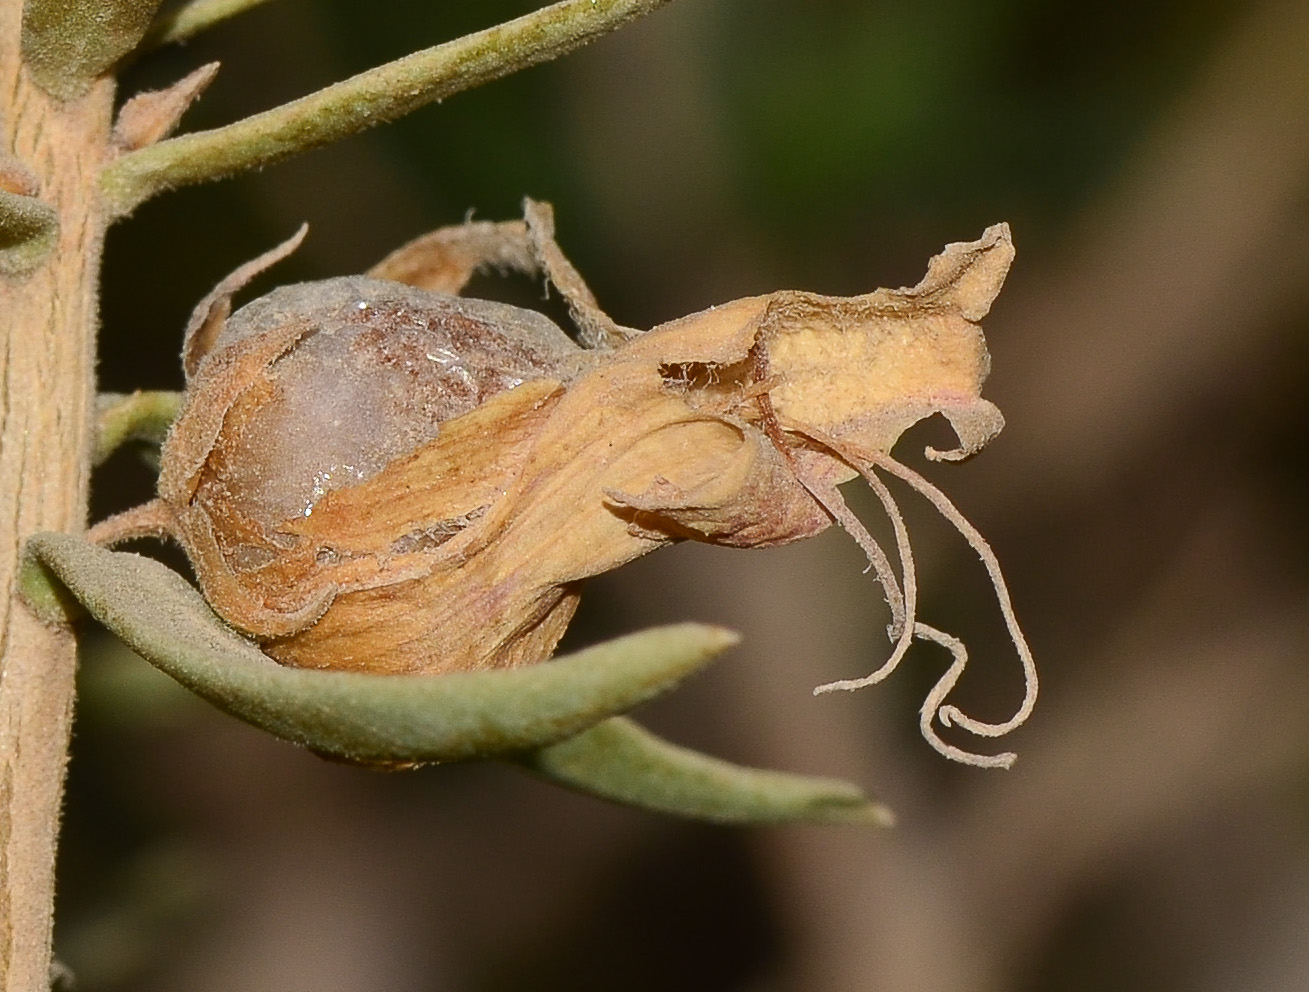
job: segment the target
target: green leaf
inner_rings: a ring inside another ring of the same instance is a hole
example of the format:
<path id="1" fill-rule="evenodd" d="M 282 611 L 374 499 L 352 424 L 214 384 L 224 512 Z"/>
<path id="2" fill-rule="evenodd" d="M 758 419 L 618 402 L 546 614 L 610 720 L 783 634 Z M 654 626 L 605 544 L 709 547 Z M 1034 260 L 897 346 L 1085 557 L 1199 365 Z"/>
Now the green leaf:
<path id="1" fill-rule="evenodd" d="M 741 767 L 665 742 L 616 714 L 668 689 L 738 639 L 731 632 L 693 623 L 647 630 L 560 658 L 520 669 L 427 676 L 383 676 L 282 668 L 221 622 L 189 584 L 162 564 L 136 555 L 103 550 L 78 537 L 46 533 L 28 541 L 29 567 L 52 572 L 92 614 L 142 657 L 218 707 L 277 736 L 335 758 L 358 763 L 397 766 L 495 756 L 510 759 L 559 784 L 637 807 L 723 824 L 813 822 L 890 825 L 891 814 L 847 782 Z"/>
<path id="2" fill-rule="evenodd" d="M 85 93 L 91 83 L 137 46 L 147 31 L 160 4 L 160 0 L 28 0 L 24 5 L 22 27 L 22 56 L 27 67 L 41 87 L 61 99 L 73 99 Z"/>
<path id="3" fill-rule="evenodd" d="M 730 824 L 764 824 L 788 822 L 846 823 L 891 826 L 894 816 L 885 806 L 869 801 L 855 785 L 843 781 L 741 767 L 664 741 L 626 718 L 612 718 L 571 739 L 546 747 L 519 760 L 521 764 L 555 782 L 621 803 L 685 817 Z"/>
<path id="4" fill-rule="evenodd" d="M 27 607 L 42 623 L 53 627 L 64 626 L 86 615 L 81 605 L 43 561 L 29 554 L 23 556 L 19 567 L 16 585 L 20 596 Z"/>
<path id="5" fill-rule="evenodd" d="M 97 396 L 97 428 L 92 457 L 93 464 L 100 465 L 120 446 L 131 441 L 144 441 L 156 446 L 161 445 L 181 407 L 182 393 L 169 391 L 138 391 L 129 394 L 103 393 Z"/>
<path id="6" fill-rule="evenodd" d="M 736 635 L 720 628 L 686 624 L 649 630 L 528 668 L 431 676 L 385 676 L 285 668 L 268 659 L 255 644 L 225 626 L 183 578 L 153 559 L 101 549 L 78 537 L 46 533 L 31 538 L 27 550 L 47 565 L 93 615 L 141 656 L 218 707 L 277 736 L 342 760 L 371 764 L 402 765 L 483 757 L 532 749 L 562 740 L 668 689 L 737 640 Z"/>
<path id="7" fill-rule="evenodd" d="M 58 234 L 58 218 L 54 208 L 36 197 L 23 195 L 0 188 L 0 273 L 7 275 L 18 275 L 30 270 L 40 264 L 53 248 Z"/>
<path id="8" fill-rule="evenodd" d="M 670 2 L 666 0 L 564 0 L 486 30 L 424 50 L 367 71 L 292 102 L 218 129 L 181 135 L 121 156 L 101 171 L 101 191 L 113 215 L 121 217 L 160 191 L 196 183 L 213 181 L 267 165 L 395 119 L 422 106 L 560 56 Z"/>

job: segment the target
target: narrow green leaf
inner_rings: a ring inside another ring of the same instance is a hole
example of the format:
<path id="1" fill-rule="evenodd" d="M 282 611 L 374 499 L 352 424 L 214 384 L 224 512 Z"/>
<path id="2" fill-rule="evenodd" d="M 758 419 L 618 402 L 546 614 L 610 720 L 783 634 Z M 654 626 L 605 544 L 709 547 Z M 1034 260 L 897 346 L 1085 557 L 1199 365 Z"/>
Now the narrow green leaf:
<path id="1" fill-rule="evenodd" d="M 27 67 L 41 87 L 61 99 L 72 99 L 86 92 L 93 80 L 104 73 L 139 44 L 158 10 L 161 0 L 25 0 L 22 24 L 22 56 Z"/>
<path id="2" fill-rule="evenodd" d="M 101 172 L 101 190 L 113 215 L 122 216 L 155 194 L 168 189 L 225 178 L 247 170 L 262 167 L 397 118 L 427 104 L 569 52 L 665 4 L 671 0 L 564 0 L 504 24 L 419 52 L 365 72 L 300 99 L 221 128 L 178 136 L 121 156 Z"/>
<path id="3" fill-rule="evenodd" d="M 431 676 L 382 676 L 285 668 L 271 661 L 251 642 L 224 626 L 190 584 L 160 563 L 135 555 L 104 550 L 73 536 L 46 533 L 33 537 L 27 544 L 93 615 L 141 656 L 218 707 L 277 736 L 331 756 L 360 763 L 398 765 L 458 760 L 532 749 L 567 738 L 668 689 L 737 640 L 736 635 L 720 628 L 686 624 L 648 630 L 555 660 L 520 669 Z"/>
<path id="4" fill-rule="evenodd" d="M 58 234 L 58 218 L 54 208 L 38 198 L 0 189 L 0 274 L 17 275 L 35 269 L 53 248 Z"/>
<path id="5" fill-rule="evenodd" d="M 182 393 L 169 391 L 139 391 L 129 394 L 104 393 L 97 396 L 97 430 L 92 459 L 94 464 L 99 465 L 123 444 L 132 441 L 145 441 L 157 445 L 162 443 L 180 408 Z"/>
<path id="6" fill-rule="evenodd" d="M 51 626 L 64 626 L 85 615 L 81 605 L 42 560 L 25 553 L 20 563 L 17 579 L 17 588 L 23 602 L 42 623 Z"/>
<path id="7" fill-rule="evenodd" d="M 734 824 L 761 824 L 791 822 L 843 823 L 891 826 L 894 816 L 886 807 L 868 800 L 856 785 L 842 781 L 742 767 L 670 744 L 625 718 L 616 716 L 579 735 L 521 758 L 519 763 L 554 782 L 622 803 L 685 817 Z"/>

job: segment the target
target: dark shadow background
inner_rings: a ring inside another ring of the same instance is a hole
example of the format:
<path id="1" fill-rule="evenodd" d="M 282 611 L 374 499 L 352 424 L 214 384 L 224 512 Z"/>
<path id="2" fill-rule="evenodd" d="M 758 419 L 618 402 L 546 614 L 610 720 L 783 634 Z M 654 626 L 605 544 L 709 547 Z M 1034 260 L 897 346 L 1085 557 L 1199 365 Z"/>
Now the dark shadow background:
<path id="1" fill-rule="evenodd" d="M 946 662 L 922 646 L 891 682 L 852 696 L 812 698 L 813 684 L 866 672 L 883 656 L 884 607 L 854 545 L 840 533 L 765 553 L 678 546 L 593 583 L 569 644 L 685 617 L 729 624 L 747 639 L 707 674 L 641 715 L 664 734 L 741 761 L 852 778 L 894 806 L 901 820 L 894 832 L 809 828 L 735 830 L 680 823 L 562 792 L 492 763 L 386 775 L 330 765 L 210 711 L 107 638 L 88 638 L 65 821 L 57 947 L 84 990 L 454 990 L 472 992 L 923 990 L 956 992 L 1285 990 L 1309 985 L 1309 690 L 1304 447 L 1309 345 L 1309 6 L 1292 0 L 1144 0 L 1078 5 L 1044 0 L 682 0 L 573 57 L 428 108 L 395 125 L 244 179 L 160 197 L 109 234 L 101 388 L 178 388 L 180 331 L 191 306 L 225 273 L 310 221 L 310 240 L 260 285 L 361 271 L 408 237 L 464 217 L 514 218 L 523 194 L 554 202 L 562 244 L 619 322 L 644 327 L 735 297 L 790 287 L 842 295 L 917 282 L 930 255 L 1002 218 L 1013 225 L 1019 259 L 986 325 L 995 370 L 987 389 L 1010 426 L 975 463 L 927 468 L 999 552 L 1043 674 L 1043 698 L 1007 774 L 950 766 L 916 735 L 917 705 Z M 206 60 L 224 68 L 186 128 L 215 127 L 403 53 L 532 9 L 531 2 L 279 0 L 130 70 L 123 94 L 166 84 Z M 959 696 L 978 715 L 1006 716 L 1019 693 L 1017 670 L 977 560 L 940 519 L 906 495 L 929 623 L 968 635 L 974 660 Z M 132 453 L 120 453 L 96 480 L 97 516 L 145 499 L 154 482 Z M 938 426 L 927 424 L 897 449 L 915 467 Z M 875 500 L 853 492 L 855 510 L 875 519 Z"/>

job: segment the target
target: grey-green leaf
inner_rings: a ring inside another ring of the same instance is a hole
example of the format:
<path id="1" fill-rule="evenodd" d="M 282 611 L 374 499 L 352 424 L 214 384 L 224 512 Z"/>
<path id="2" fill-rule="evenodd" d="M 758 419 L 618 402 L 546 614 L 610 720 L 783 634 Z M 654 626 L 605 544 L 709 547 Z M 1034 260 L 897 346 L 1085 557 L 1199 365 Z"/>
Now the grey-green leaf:
<path id="1" fill-rule="evenodd" d="M 772 824 L 786 822 L 844 823 L 889 826 L 894 822 L 890 809 L 868 800 L 856 786 L 844 781 L 742 767 L 666 742 L 627 719 L 616 716 L 571 739 L 544 748 L 520 759 L 523 765 L 557 783 L 622 803 L 685 817 L 732 824 Z"/>
<path id="2" fill-rule="evenodd" d="M 61 99 L 73 99 L 85 93 L 95 79 L 106 72 L 141 42 L 160 5 L 160 0 L 25 0 L 22 25 L 22 53 L 25 64 L 41 87 Z"/>
<path id="3" fill-rule="evenodd" d="M 113 216 L 122 216 L 156 193 L 196 183 L 214 181 L 248 170 L 260 168 L 395 119 L 425 105 L 566 54 L 670 2 L 666 0 L 561 0 L 507 22 L 409 55 L 334 84 L 302 98 L 214 130 L 184 134 L 123 155 L 107 165 L 100 175 L 101 193 Z"/>
<path id="4" fill-rule="evenodd" d="M 47 565 L 92 614 L 140 655 L 218 707 L 277 736 L 334 757 L 368 764 L 401 765 L 466 759 L 534 749 L 568 738 L 669 688 L 737 640 L 736 635 L 720 628 L 686 624 L 644 631 L 555 660 L 520 669 L 427 676 L 382 676 L 285 668 L 269 660 L 256 646 L 224 625 L 186 581 L 162 564 L 136 555 L 103 550 L 78 537 L 48 533 L 33 536 L 27 549 Z"/>
<path id="5" fill-rule="evenodd" d="M 58 218 L 54 208 L 38 198 L 0 189 L 0 274 L 17 275 L 35 268 L 49 253 L 54 246 L 58 232 Z"/>
<path id="6" fill-rule="evenodd" d="M 102 393 L 97 396 L 97 423 L 92 458 L 93 464 L 100 465 L 123 444 L 133 441 L 145 441 L 156 446 L 161 445 L 180 409 L 182 396 L 180 392 L 139 390 L 130 394 Z"/>

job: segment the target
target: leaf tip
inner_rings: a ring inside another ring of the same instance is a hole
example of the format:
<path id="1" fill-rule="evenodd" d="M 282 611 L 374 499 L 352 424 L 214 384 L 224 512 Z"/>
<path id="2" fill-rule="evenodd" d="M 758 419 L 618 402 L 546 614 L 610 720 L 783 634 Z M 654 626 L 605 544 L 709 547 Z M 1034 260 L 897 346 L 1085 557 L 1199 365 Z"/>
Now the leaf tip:
<path id="1" fill-rule="evenodd" d="M 39 266 L 54 248 L 58 235 L 59 226 L 57 213 L 53 207 L 34 196 L 13 192 L 0 186 L 0 273 L 8 275 L 21 275 Z"/>
<path id="2" fill-rule="evenodd" d="M 20 597 L 29 610 L 45 625 L 51 627 L 66 627 L 84 613 L 81 605 L 40 557 L 43 546 L 42 539 L 46 535 L 36 534 L 29 540 L 19 568 L 17 586 Z"/>

